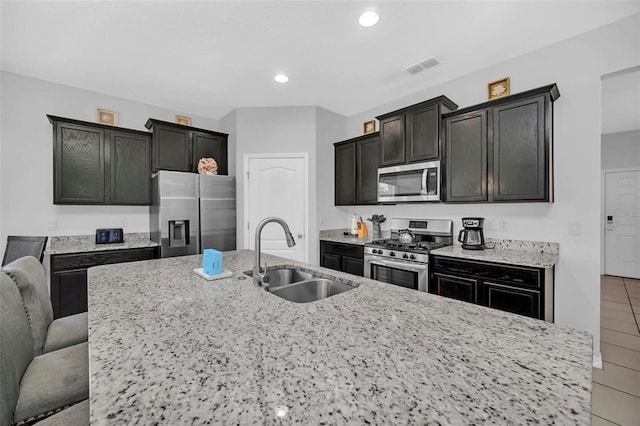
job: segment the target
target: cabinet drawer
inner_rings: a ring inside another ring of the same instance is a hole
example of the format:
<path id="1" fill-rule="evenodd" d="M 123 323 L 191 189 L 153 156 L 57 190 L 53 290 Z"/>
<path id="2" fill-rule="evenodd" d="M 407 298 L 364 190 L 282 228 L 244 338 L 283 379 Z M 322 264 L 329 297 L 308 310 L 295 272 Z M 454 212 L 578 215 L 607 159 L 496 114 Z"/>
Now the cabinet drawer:
<path id="1" fill-rule="evenodd" d="M 502 266 L 495 264 L 484 263 L 480 262 L 455 260 L 443 257 L 433 256 L 431 260 L 431 264 L 434 272 L 446 274 L 459 275 L 486 280 L 505 282 L 512 285 L 539 289 L 541 286 L 542 275 L 539 269 L 515 266 Z"/>
<path id="2" fill-rule="evenodd" d="M 51 268 L 54 272 L 59 271 L 86 268 L 101 265 L 153 259 L 158 258 L 158 247 L 148 247 L 150 248 L 128 249 L 93 252 L 53 255 L 51 257 Z"/>
<path id="3" fill-rule="evenodd" d="M 321 241 L 321 252 L 330 252 L 339 254 L 343 256 L 347 256 L 352 257 L 364 259 L 364 246 L 351 244 L 346 244 L 331 242 Z"/>

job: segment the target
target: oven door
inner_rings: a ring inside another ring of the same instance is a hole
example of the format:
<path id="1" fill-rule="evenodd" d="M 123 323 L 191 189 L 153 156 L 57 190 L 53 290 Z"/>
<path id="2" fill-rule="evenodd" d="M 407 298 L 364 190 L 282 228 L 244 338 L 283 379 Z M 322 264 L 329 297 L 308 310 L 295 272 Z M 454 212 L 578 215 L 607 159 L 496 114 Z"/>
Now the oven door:
<path id="1" fill-rule="evenodd" d="M 373 255 L 365 255 L 364 260 L 364 276 L 371 279 L 421 291 L 426 292 L 428 285 L 428 264 L 399 260 L 392 260 L 386 257 L 382 257 Z"/>

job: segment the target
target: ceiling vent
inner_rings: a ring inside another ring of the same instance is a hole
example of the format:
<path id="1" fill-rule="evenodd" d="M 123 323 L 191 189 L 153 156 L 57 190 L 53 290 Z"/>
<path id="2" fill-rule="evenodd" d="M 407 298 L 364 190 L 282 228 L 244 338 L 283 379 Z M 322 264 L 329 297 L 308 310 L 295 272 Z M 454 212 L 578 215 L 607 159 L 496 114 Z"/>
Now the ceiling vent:
<path id="1" fill-rule="evenodd" d="M 418 64 L 411 66 L 405 70 L 408 72 L 408 73 L 414 75 L 427 69 L 437 65 L 439 62 L 434 58 L 430 58 L 428 59 L 423 61 Z"/>

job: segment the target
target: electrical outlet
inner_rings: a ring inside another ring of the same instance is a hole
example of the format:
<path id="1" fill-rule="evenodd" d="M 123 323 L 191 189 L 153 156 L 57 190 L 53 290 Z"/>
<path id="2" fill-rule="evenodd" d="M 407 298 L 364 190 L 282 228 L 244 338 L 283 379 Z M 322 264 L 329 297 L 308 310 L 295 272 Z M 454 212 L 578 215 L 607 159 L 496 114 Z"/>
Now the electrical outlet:
<path id="1" fill-rule="evenodd" d="M 57 220 L 52 220 L 48 222 L 48 230 L 51 231 L 56 231 L 57 229 Z"/>
<path id="2" fill-rule="evenodd" d="M 498 230 L 501 232 L 507 232 L 508 230 L 508 226 L 507 221 L 501 220 L 499 221 Z"/>
<path id="3" fill-rule="evenodd" d="M 492 219 L 490 219 L 485 221 L 485 227 L 487 231 L 490 231 L 495 232 L 496 230 L 496 224 L 494 220 Z"/>
<path id="4" fill-rule="evenodd" d="M 582 235 L 581 226 L 581 222 L 569 222 L 568 225 L 568 234 L 571 235 L 578 236 Z"/>
<path id="5" fill-rule="evenodd" d="M 120 224 L 122 228 L 126 228 L 128 225 L 128 220 L 127 218 L 123 218 L 120 223 Z"/>

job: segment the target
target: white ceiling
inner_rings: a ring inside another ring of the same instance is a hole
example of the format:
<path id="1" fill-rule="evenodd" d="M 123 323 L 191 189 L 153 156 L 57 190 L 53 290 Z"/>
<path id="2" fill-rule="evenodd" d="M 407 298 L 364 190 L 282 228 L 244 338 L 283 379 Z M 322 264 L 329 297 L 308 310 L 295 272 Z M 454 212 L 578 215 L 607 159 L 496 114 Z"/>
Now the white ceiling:
<path id="1" fill-rule="evenodd" d="M 487 66 L 615 21 L 640 11 L 640 2 L 596 1 L 501 1 L 495 2 L 473 1 L 356 2 L 338 1 L 220 1 L 108 2 L 104 1 L 62 2 L 3 1 L 1 5 L 2 69 L 8 71 L 168 108 L 181 112 L 219 118 L 234 107 L 317 105 L 345 115 L 351 115 Z M 380 23 L 374 27 L 364 29 L 357 24 L 359 13 L 372 6 L 380 14 Z M 437 57 L 441 64 L 416 75 L 405 73 L 406 68 L 430 57 Z M 273 74 L 281 71 L 290 75 L 290 82 L 283 85 L 273 82 Z"/>

